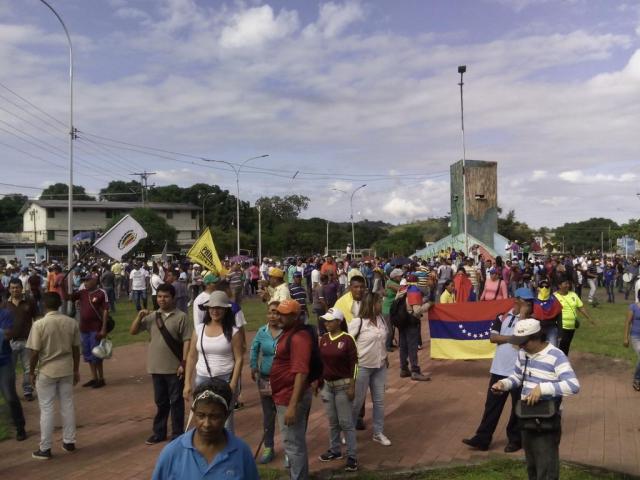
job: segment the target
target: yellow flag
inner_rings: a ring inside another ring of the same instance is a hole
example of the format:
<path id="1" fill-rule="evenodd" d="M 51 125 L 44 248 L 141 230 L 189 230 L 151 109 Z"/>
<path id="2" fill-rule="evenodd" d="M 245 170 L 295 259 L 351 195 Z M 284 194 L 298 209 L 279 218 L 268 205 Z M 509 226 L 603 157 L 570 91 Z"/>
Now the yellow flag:
<path id="1" fill-rule="evenodd" d="M 221 277 L 227 275 L 228 271 L 223 266 L 218 256 L 210 230 L 207 228 L 193 245 L 187 254 L 190 259 L 202 265 L 215 274 Z"/>

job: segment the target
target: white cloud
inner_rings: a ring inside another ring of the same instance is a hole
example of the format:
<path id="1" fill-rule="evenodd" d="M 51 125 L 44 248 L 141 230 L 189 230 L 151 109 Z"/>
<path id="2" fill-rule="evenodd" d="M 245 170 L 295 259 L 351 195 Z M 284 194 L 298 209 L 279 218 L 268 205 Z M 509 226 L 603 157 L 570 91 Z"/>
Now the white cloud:
<path id="1" fill-rule="evenodd" d="M 586 173 L 580 170 L 562 171 L 558 176 L 563 180 L 572 183 L 588 184 L 595 183 L 623 183 L 634 182 L 638 178 L 636 174 L 627 172 L 618 175 L 598 173 L 592 174 Z"/>
<path id="2" fill-rule="evenodd" d="M 260 46 L 269 41 L 286 37 L 298 29 L 298 12 L 282 10 L 278 15 L 274 15 L 273 9 L 268 4 L 258 7 L 250 8 L 233 15 L 229 24 L 222 29 L 220 40 L 221 46 L 225 48 L 243 48 Z"/>
<path id="3" fill-rule="evenodd" d="M 543 170 L 534 170 L 532 175 L 531 179 L 535 181 L 535 180 L 539 180 L 543 179 L 547 177 L 547 171 Z"/>
<path id="4" fill-rule="evenodd" d="M 429 209 L 427 207 L 407 198 L 393 197 L 386 202 L 382 208 L 384 212 L 396 218 L 405 218 L 428 214 Z"/>
<path id="5" fill-rule="evenodd" d="M 365 12 L 359 2 L 349 1 L 343 4 L 339 4 L 332 2 L 328 2 L 320 5 L 318 21 L 309 25 L 305 30 L 305 35 L 310 36 L 319 33 L 326 38 L 333 38 L 338 36 L 354 23 L 364 20 L 365 16 Z"/>

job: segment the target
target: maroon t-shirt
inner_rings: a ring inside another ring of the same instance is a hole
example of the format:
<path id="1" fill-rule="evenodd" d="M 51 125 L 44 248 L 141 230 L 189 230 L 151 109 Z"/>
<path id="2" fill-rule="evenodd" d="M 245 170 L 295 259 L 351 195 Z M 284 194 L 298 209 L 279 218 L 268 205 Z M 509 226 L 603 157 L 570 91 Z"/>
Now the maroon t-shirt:
<path id="1" fill-rule="evenodd" d="M 333 381 L 339 379 L 354 378 L 357 361 L 357 348 L 354 338 L 350 335 L 344 332 L 340 332 L 335 337 L 331 337 L 329 333 L 324 334 L 320 339 L 319 344 L 320 352 L 323 363 L 323 380 Z"/>
<path id="2" fill-rule="evenodd" d="M 274 358 L 270 375 L 270 381 L 272 392 L 272 397 L 275 404 L 287 406 L 290 402 L 293 391 L 296 374 L 300 373 L 308 374 L 312 347 L 312 339 L 308 332 L 299 330 L 290 329 L 283 332 L 276 346 L 276 353 Z M 290 348 L 289 352 L 287 347 L 289 343 L 288 337 L 291 337 Z"/>
<path id="3" fill-rule="evenodd" d="M 104 310 L 109 308 L 108 300 L 105 292 L 100 289 L 96 289 L 90 292 L 84 289 L 78 291 L 73 294 L 73 300 L 79 300 L 80 308 L 80 316 L 79 329 L 81 333 L 94 332 L 99 332 L 102 328 L 102 317 Z"/>

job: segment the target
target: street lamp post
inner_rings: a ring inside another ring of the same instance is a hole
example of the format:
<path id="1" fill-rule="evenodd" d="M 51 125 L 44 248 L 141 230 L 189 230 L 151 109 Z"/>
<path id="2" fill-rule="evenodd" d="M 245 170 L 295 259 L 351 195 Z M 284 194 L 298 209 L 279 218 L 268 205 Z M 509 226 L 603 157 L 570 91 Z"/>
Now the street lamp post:
<path id="1" fill-rule="evenodd" d="M 262 243 L 261 222 L 261 207 L 258 203 L 256 206 L 258 213 L 258 261 L 262 263 Z"/>
<path id="2" fill-rule="evenodd" d="M 458 67 L 458 72 L 460 75 L 460 80 L 459 84 L 460 90 L 461 116 L 462 147 L 463 151 L 462 166 L 463 194 L 463 219 L 465 243 L 465 255 L 469 255 L 469 242 L 467 226 L 467 210 L 466 165 L 466 149 L 464 125 L 463 87 L 463 75 L 466 71 L 466 65 L 462 65 Z"/>
<path id="3" fill-rule="evenodd" d="M 36 219 L 37 211 L 35 208 L 29 211 L 29 213 L 33 224 L 34 242 L 34 263 L 38 264 L 38 257 L 37 240 Z"/>
<path id="4" fill-rule="evenodd" d="M 367 186 L 368 185 L 364 184 L 354 189 L 351 194 L 350 201 L 350 213 L 351 217 L 352 235 L 352 250 L 355 257 L 356 252 L 355 235 L 354 223 L 353 208 L 353 198 L 356 192 L 361 189 Z"/>
<path id="5" fill-rule="evenodd" d="M 237 238 L 237 256 L 240 257 L 240 196 L 239 179 L 239 175 L 243 167 L 250 161 L 255 159 L 264 158 L 270 156 L 268 154 L 252 157 L 245 160 L 238 166 L 230 162 L 222 160 L 218 160 L 202 158 L 200 159 L 207 162 L 222 163 L 228 165 L 234 171 L 236 178 L 237 195 L 236 196 L 236 216 Z"/>
<path id="6" fill-rule="evenodd" d="M 73 246 L 72 242 L 73 236 L 73 141 L 76 135 L 73 120 L 73 61 L 73 49 L 71 39 L 67 28 L 63 20 L 53 7 L 45 0 L 39 0 L 48 8 L 49 8 L 59 21 L 65 33 L 68 42 L 69 52 L 69 86 L 70 100 L 69 123 L 69 173 L 68 196 L 68 222 L 67 242 L 68 268 L 70 269 L 73 263 Z M 72 276 L 68 275 L 68 292 L 71 293 L 72 289 Z"/>

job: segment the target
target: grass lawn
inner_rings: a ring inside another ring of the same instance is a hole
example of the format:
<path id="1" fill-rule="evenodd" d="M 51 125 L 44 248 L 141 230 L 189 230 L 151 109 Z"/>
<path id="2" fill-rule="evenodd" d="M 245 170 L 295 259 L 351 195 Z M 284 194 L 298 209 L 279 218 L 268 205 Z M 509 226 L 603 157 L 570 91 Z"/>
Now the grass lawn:
<path id="1" fill-rule="evenodd" d="M 381 480 L 385 479 L 412 480 L 526 480 L 527 476 L 524 461 L 502 460 L 490 461 L 476 465 L 428 470 L 420 472 L 392 473 L 373 473 L 345 474 L 344 478 L 363 480 Z M 563 464 L 561 468 L 560 477 L 564 480 L 589 480 L 593 479 L 622 480 L 634 478 L 623 474 L 604 472 L 579 466 Z M 289 478 L 284 472 L 271 469 L 259 468 L 261 479 L 276 480 Z M 312 475 L 312 478 L 334 478 L 326 475 Z"/>

